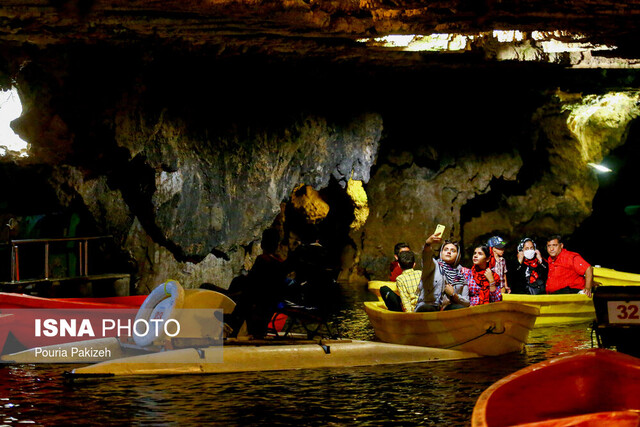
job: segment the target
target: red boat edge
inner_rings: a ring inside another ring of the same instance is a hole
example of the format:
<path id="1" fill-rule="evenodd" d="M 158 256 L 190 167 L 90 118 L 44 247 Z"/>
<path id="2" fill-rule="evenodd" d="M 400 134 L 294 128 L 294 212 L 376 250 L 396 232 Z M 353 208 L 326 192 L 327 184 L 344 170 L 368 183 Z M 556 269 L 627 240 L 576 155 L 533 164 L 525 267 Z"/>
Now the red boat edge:
<path id="1" fill-rule="evenodd" d="M 34 309 L 40 309 L 63 308 L 71 309 L 78 308 L 139 308 L 148 295 L 123 296 L 98 298 L 46 298 L 33 296 L 24 294 L 8 293 L 4 293 L 0 292 L 0 310 L 5 309 L 25 308 Z"/>
<path id="2" fill-rule="evenodd" d="M 14 293 L 0 293 L 0 354 L 11 352 L 24 348 L 30 348 L 38 342 L 31 337 L 29 326 L 17 321 L 15 314 L 17 310 L 26 309 L 30 310 L 47 309 L 101 310 L 108 309 L 138 309 L 146 299 L 147 295 L 126 296 L 97 298 L 46 298 Z M 60 342 L 73 341 L 73 336 L 66 339 L 60 339 Z M 8 339 L 13 341 L 11 345 L 6 346 Z"/>
<path id="3" fill-rule="evenodd" d="M 567 425 L 590 425 L 591 421 L 583 421 L 590 419 L 594 422 L 600 417 L 612 416 L 629 418 L 629 414 L 623 415 L 610 413 L 615 412 L 640 411 L 640 394 L 637 389 L 640 382 L 640 359 L 615 351 L 603 349 L 589 349 L 558 357 L 529 366 L 503 378 L 492 385 L 483 392 L 476 403 L 472 416 L 472 426 L 504 426 L 554 421 L 562 425 L 561 420 L 566 418 Z M 581 416 L 585 420 L 575 423 Z"/>

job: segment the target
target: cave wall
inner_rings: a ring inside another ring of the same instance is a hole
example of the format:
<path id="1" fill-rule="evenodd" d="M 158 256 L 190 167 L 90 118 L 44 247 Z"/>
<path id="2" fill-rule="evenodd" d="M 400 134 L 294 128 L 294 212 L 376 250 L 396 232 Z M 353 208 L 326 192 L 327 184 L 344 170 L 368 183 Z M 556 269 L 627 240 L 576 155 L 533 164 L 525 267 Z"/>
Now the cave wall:
<path id="1" fill-rule="evenodd" d="M 480 69 L 461 67 L 413 70 L 366 69 L 355 64 L 335 64 L 252 56 L 227 58 L 209 50 L 87 48 L 82 46 L 5 52 L 6 71 L 18 87 L 24 107 L 23 116 L 12 123 L 15 131 L 31 143 L 31 157 L 23 162 L 49 165 L 49 182 L 63 208 L 83 210 L 95 233 L 112 235 L 122 251 L 120 267 L 132 273 L 140 293 L 171 277 L 192 288 L 206 282 L 225 287 L 242 268 L 249 268 L 259 251 L 257 243 L 262 230 L 274 224 L 286 230 L 285 204 L 301 183 L 312 187 L 328 200 L 344 190 L 345 199 L 330 209 L 347 223 L 325 231 L 346 234 L 330 248 L 342 259 L 341 279 L 354 281 L 386 277 L 394 243 L 407 240 L 417 251 L 438 222 L 446 225 L 450 238 L 462 240 L 466 249 L 496 232 L 513 241 L 523 234 L 569 233 L 589 215 L 598 183 L 586 162 L 597 162 L 611 150 L 624 142 L 629 124 L 637 116 L 636 95 L 631 93 L 618 103 L 602 95 L 620 82 L 593 74 L 578 82 L 561 70 L 509 64 Z M 359 182 L 365 194 L 353 198 L 348 182 Z M 611 115 L 577 113 L 583 108 L 597 110 L 604 104 Z M 344 210 L 350 196 L 354 199 L 351 213 Z"/>
<path id="2" fill-rule="evenodd" d="M 473 111 L 477 118 L 471 121 L 447 111 L 453 119 L 436 116 L 437 121 L 425 119 L 413 133 L 420 136 L 411 147 L 399 147 L 379 156 L 377 167 L 367 188 L 371 201 L 371 215 L 361 235 L 362 245 L 360 267 L 364 276 L 385 279 L 395 243 L 403 241 L 419 252 L 426 238 L 433 233 L 437 224 L 446 224 L 445 237 L 463 243 L 463 263 L 470 264 L 472 249 L 496 233 L 508 241 L 507 251 L 515 251 L 518 242 L 527 235 L 539 240 L 553 234 L 570 235 L 592 213 L 592 202 L 598 189 L 597 173 L 587 163 L 600 163 L 610 151 L 625 143 L 630 126 L 639 113 L 637 91 L 631 90 L 601 95 L 590 95 L 549 90 L 533 104 L 515 102 L 509 95 L 497 89 L 492 92 L 494 99 L 485 98 L 485 108 Z M 443 145 L 433 140 L 434 126 L 446 127 L 449 144 Z M 465 147 L 470 137 L 477 143 L 467 151 L 456 147 Z M 464 133 L 454 127 L 459 117 L 459 125 L 472 130 Z M 499 106 L 510 105 L 515 108 L 510 112 Z"/>
<path id="3" fill-rule="evenodd" d="M 174 55 L 140 59 L 133 53 L 103 52 L 91 62 L 82 50 L 56 58 L 52 53 L 34 52 L 30 62 L 21 66 L 16 79 L 24 104 L 24 115 L 14 123 L 14 129 L 33 145 L 31 161 L 52 164 L 50 182 L 63 206 L 70 207 L 79 200 L 89 214 L 98 233 L 113 235 L 129 254 L 142 291 L 170 277 L 180 280 L 189 288 L 207 282 L 226 287 L 240 269 L 250 267 L 261 231 L 270 226 L 281 210 L 281 205 L 299 183 L 321 189 L 332 180 L 345 187 L 350 179 L 368 181 L 383 129 L 380 114 L 357 108 L 344 113 L 350 94 L 325 92 L 314 99 L 305 94 L 305 71 L 264 63 L 260 73 L 255 73 L 256 64 L 213 62 L 203 58 Z M 308 91 L 324 90 L 315 86 Z"/>

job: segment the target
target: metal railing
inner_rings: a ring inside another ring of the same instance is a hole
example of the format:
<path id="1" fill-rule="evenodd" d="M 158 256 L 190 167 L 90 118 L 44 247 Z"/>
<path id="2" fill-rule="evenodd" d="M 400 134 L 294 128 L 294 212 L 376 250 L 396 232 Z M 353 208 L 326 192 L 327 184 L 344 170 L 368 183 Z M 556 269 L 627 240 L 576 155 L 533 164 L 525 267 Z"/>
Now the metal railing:
<path id="1" fill-rule="evenodd" d="M 94 236 L 90 237 L 59 238 L 49 239 L 29 239 L 11 240 L 11 282 L 20 282 L 19 245 L 33 244 L 40 243 L 44 243 L 44 279 L 49 280 L 49 266 L 50 244 L 60 242 L 78 242 L 78 254 L 79 276 L 84 277 L 88 276 L 88 241 L 109 238 L 113 236 Z"/>

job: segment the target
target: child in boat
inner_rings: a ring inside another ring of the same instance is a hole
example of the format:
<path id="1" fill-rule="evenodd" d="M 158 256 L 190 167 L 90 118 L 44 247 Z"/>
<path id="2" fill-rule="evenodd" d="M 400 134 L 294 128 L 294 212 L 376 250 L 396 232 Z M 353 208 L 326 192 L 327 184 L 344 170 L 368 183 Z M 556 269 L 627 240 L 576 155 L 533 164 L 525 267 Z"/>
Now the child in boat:
<path id="1" fill-rule="evenodd" d="M 545 294 L 545 285 L 548 273 L 548 267 L 540 252 L 537 248 L 535 242 L 530 238 L 526 237 L 519 242 L 517 258 L 519 264 L 515 274 L 518 292 L 534 295 L 541 294 Z"/>
<path id="2" fill-rule="evenodd" d="M 473 266 L 471 269 L 472 279 L 469 284 L 470 304 L 472 306 L 485 304 L 502 300 L 502 296 L 499 276 L 489 268 L 489 264 L 491 253 L 489 246 L 482 245 L 475 248 L 473 255 Z"/>
<path id="3" fill-rule="evenodd" d="M 507 268 L 506 261 L 504 257 L 505 248 L 506 242 L 499 236 L 493 236 L 488 240 L 487 245 L 490 249 L 493 260 L 490 261 L 490 266 L 493 272 L 495 272 L 500 278 L 500 285 L 503 293 L 511 293 L 511 290 L 508 285 L 507 280 Z"/>
<path id="4" fill-rule="evenodd" d="M 434 258 L 432 244 L 440 243 L 442 239 L 439 232 L 429 237 L 425 243 L 422 256 L 424 268 L 423 268 L 421 284 L 415 312 L 424 312 L 454 309 L 468 307 L 470 303 L 468 281 L 470 277 L 470 270 L 459 265 L 461 251 L 458 244 L 454 242 L 446 241 L 441 249 L 439 258 Z"/>
<path id="5" fill-rule="evenodd" d="M 415 254 L 411 251 L 403 251 L 398 254 L 398 260 L 399 264 L 402 269 L 402 273 L 396 279 L 396 283 L 402 304 L 402 308 L 404 312 L 414 312 L 418 298 L 418 289 L 422 275 L 422 271 L 418 270 L 414 270 L 415 264 Z"/>

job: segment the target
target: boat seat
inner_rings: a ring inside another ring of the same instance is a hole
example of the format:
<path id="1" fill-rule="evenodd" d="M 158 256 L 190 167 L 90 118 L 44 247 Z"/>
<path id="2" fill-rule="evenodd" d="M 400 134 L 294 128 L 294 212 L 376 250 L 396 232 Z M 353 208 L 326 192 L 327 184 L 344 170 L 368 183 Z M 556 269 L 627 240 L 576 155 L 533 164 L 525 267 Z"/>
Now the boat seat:
<path id="1" fill-rule="evenodd" d="M 323 312 L 319 308 L 300 305 L 286 300 L 278 304 L 277 308 L 269 323 L 268 332 L 273 333 L 277 336 L 280 336 L 275 327 L 275 321 L 279 314 L 285 314 L 288 318 L 284 331 L 284 337 L 288 337 L 294 327 L 299 325 L 303 329 L 309 340 L 317 336 L 324 338 L 337 338 L 337 334 L 333 332 Z"/>

